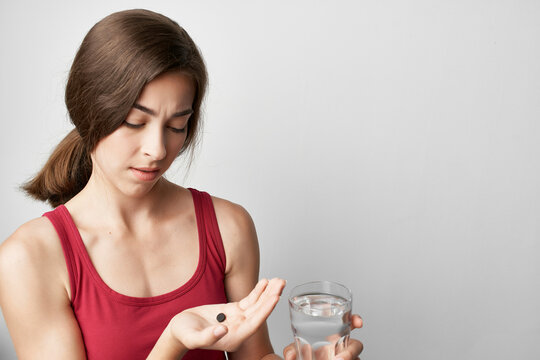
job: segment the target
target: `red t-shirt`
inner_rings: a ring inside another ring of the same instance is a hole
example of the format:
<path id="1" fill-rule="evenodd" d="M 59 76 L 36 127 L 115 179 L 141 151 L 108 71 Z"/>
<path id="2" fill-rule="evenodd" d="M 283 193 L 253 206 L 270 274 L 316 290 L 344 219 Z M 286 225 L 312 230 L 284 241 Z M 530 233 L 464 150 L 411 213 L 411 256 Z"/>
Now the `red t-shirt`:
<path id="1" fill-rule="evenodd" d="M 79 233 L 66 207 L 62 205 L 51 211 L 44 214 L 53 224 L 59 236 L 65 257 L 70 280 L 72 308 L 79 325 L 89 360 L 102 360 L 106 359 L 125 360 L 145 359 L 172 317 L 184 309 L 207 304 L 223 303 L 227 301 L 224 288 L 225 254 L 211 198 L 207 193 L 190 189 L 193 198 L 199 237 L 199 261 L 196 271 L 184 285 L 166 294 L 150 297 L 132 297 L 121 294 L 108 287 L 98 274 L 92 263 Z M 225 360 L 223 352 L 203 350 L 191 350 L 182 359 Z"/>

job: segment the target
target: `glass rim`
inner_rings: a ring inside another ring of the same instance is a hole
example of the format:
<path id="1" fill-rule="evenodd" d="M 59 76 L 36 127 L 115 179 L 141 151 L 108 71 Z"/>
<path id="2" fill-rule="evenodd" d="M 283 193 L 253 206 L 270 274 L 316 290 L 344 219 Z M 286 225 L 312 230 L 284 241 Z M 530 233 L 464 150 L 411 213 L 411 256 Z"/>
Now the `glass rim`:
<path id="1" fill-rule="evenodd" d="M 334 281 L 324 280 L 319 280 L 315 281 L 311 281 L 299 284 L 292 288 L 289 293 L 288 299 L 289 303 L 292 303 L 292 298 L 303 294 L 297 294 L 293 296 L 293 294 L 298 288 L 311 285 L 322 284 L 327 284 L 332 286 L 336 286 L 346 291 L 347 295 L 347 296 L 343 298 L 347 301 L 352 302 L 352 291 L 346 286 L 340 283 Z M 337 295 L 335 294 L 329 294 L 332 295 Z"/>

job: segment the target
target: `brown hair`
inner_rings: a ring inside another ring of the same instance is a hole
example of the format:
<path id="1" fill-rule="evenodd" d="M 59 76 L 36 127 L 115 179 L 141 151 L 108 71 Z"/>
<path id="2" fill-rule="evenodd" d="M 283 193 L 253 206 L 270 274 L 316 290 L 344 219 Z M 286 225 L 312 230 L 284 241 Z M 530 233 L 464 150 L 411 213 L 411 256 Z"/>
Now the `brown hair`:
<path id="1" fill-rule="evenodd" d="M 66 202 L 78 193 L 86 185 L 92 171 L 92 164 L 90 154 L 100 140 L 114 131 L 122 124 L 143 88 L 147 83 L 162 73 L 173 70 L 180 70 L 193 79 L 196 90 L 187 136 L 181 152 L 192 151 L 200 132 L 200 110 L 207 84 L 206 67 L 197 47 L 186 31 L 175 22 L 167 17 L 151 11 L 138 9 L 118 12 L 107 16 L 92 27 L 82 42 L 73 62 L 66 87 L 65 100 L 71 120 L 75 127 L 60 143 L 53 152 L 43 168 L 35 177 L 23 185 L 22 189 L 34 198 L 48 202 L 54 207 Z"/>

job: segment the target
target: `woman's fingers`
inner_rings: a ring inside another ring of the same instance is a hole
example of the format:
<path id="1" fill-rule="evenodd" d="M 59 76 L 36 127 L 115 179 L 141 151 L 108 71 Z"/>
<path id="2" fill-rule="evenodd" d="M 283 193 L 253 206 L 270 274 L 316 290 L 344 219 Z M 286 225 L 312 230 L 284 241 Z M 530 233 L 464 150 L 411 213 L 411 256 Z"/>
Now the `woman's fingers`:
<path id="1" fill-rule="evenodd" d="M 360 354 L 363 350 L 363 344 L 359 341 L 354 339 L 350 339 L 348 346 L 346 350 L 336 355 L 335 359 L 349 360 L 353 360 L 358 358 Z"/>
<path id="2" fill-rule="evenodd" d="M 274 279 L 270 280 L 262 279 L 257 284 L 250 294 L 236 304 L 212 305 L 214 307 L 220 306 L 231 307 L 222 311 L 227 316 L 223 324 L 229 325 L 231 333 L 239 338 L 243 338 L 251 335 L 258 329 L 274 309 L 279 300 L 279 296 L 283 289 L 286 281 L 279 279 Z M 210 321 L 216 321 L 217 310 L 213 308 L 211 317 L 206 318 Z"/>
<path id="3" fill-rule="evenodd" d="M 279 298 L 285 286 L 285 281 L 278 278 L 274 278 L 269 281 L 264 291 L 259 298 L 255 305 L 264 304 L 270 300 L 274 301 L 273 300 L 276 296 L 279 300 Z"/>
<path id="4" fill-rule="evenodd" d="M 186 321 L 180 320 L 180 329 L 176 329 L 176 334 L 181 336 L 178 337 L 184 345 L 191 349 L 198 348 L 203 348 L 210 347 L 224 337 L 228 332 L 228 328 L 221 324 L 206 327 L 201 329 L 197 329 L 198 325 L 191 329 L 190 326 L 193 325 L 189 320 Z M 189 329 L 189 332 L 184 330 Z"/>
<path id="5" fill-rule="evenodd" d="M 256 303 L 259 298 L 266 288 L 268 284 L 269 283 L 267 279 L 261 279 L 256 285 L 252 291 L 244 298 L 239 302 L 239 306 L 242 310 L 246 310 L 247 309 L 251 306 Z"/>
<path id="6" fill-rule="evenodd" d="M 286 281 L 282 279 L 278 278 L 273 278 L 275 279 L 271 279 L 269 283 L 270 293 L 276 295 L 281 296 L 283 290 L 286 284 Z"/>
<path id="7" fill-rule="evenodd" d="M 226 335 L 228 331 L 228 327 L 222 325 L 218 325 L 212 328 L 212 332 L 216 339 L 219 339 Z"/>
<path id="8" fill-rule="evenodd" d="M 227 326 L 220 325 L 215 326 L 210 326 L 201 331 L 199 337 L 200 337 L 199 341 L 202 343 L 198 347 L 206 347 L 210 346 L 218 341 L 227 334 L 228 330 Z"/>
<path id="9" fill-rule="evenodd" d="M 244 324 L 254 328 L 258 328 L 266 319 L 274 309 L 279 300 L 279 296 L 273 295 L 264 299 L 264 301 L 260 301 L 255 307 L 249 309 L 249 314 L 246 310 L 246 320 Z"/>
<path id="10" fill-rule="evenodd" d="M 363 324 L 363 322 L 362 318 L 358 315 L 357 316 L 356 314 L 352 316 L 351 321 L 351 329 L 353 330 L 358 328 L 362 328 Z"/>
<path id="11" fill-rule="evenodd" d="M 285 285 L 285 281 L 281 279 L 276 278 L 269 281 L 265 279 L 261 279 L 250 293 L 237 304 L 243 311 L 248 310 L 252 307 L 266 301 L 268 297 L 271 297 L 272 295 L 276 295 L 280 296 Z"/>
<path id="12" fill-rule="evenodd" d="M 259 297 L 255 303 L 245 310 L 243 316 L 244 320 L 241 325 L 242 330 L 250 334 L 251 334 L 264 323 L 277 304 L 281 293 L 285 284 L 285 281 L 280 279 L 271 279 L 263 292 Z"/>
<path id="13" fill-rule="evenodd" d="M 256 319 L 257 323 L 262 318 L 266 319 L 273 309 L 279 300 L 279 298 L 285 285 L 285 280 L 275 278 L 269 281 L 264 291 L 257 300 L 257 301 L 245 311 L 245 317 L 250 318 Z"/>
<path id="14" fill-rule="evenodd" d="M 284 348 L 283 352 L 284 358 L 286 360 L 295 360 L 296 358 L 296 354 L 295 345 L 296 344 L 292 343 L 290 344 Z"/>
<path id="15" fill-rule="evenodd" d="M 350 339 L 349 344 L 346 350 L 336 355 L 335 359 L 349 360 L 353 360 L 357 359 L 363 350 L 363 344 L 359 341 L 355 339 Z M 296 348 L 294 343 L 291 343 L 283 349 L 283 355 L 285 360 L 297 360 Z M 304 358 L 309 358 L 310 354 L 310 348 L 307 347 L 308 353 L 304 354 Z"/>

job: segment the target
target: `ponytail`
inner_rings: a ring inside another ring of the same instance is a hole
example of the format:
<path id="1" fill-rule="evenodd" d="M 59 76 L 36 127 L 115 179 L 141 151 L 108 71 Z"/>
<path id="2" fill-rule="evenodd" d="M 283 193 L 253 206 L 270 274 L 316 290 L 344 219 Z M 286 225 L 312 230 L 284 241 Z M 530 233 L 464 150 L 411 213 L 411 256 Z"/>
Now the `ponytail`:
<path id="1" fill-rule="evenodd" d="M 89 180 L 92 170 L 92 164 L 89 153 L 80 136 L 75 128 L 63 139 L 55 149 L 42 169 L 35 177 L 24 184 L 21 187 L 26 193 L 37 200 L 46 201 L 54 207 L 58 206 L 65 203 L 82 190 Z"/>

